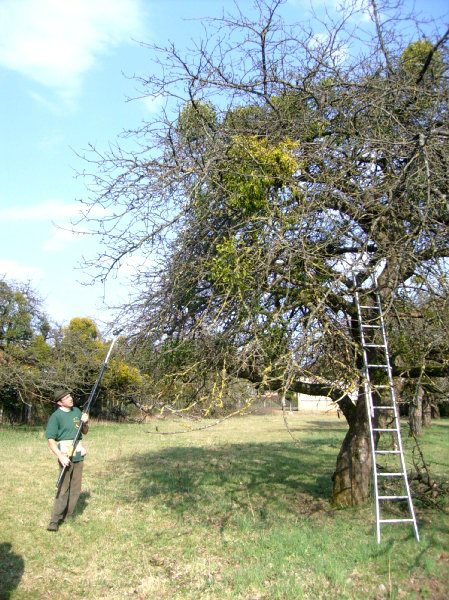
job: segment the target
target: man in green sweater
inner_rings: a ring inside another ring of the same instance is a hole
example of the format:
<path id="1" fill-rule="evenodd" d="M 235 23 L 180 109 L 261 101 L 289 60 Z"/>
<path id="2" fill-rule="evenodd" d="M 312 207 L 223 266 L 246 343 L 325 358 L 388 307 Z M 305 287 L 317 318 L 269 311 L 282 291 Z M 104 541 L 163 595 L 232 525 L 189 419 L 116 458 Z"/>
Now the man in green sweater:
<path id="1" fill-rule="evenodd" d="M 54 392 L 54 400 L 58 405 L 58 409 L 50 416 L 46 430 L 46 435 L 50 449 L 58 459 L 60 468 L 67 467 L 59 492 L 56 497 L 47 530 L 57 532 L 60 522 L 71 519 L 80 494 L 84 459 L 86 451 L 82 443 L 82 435 L 71 460 L 70 457 L 72 442 L 76 435 L 78 429 L 82 426 L 82 434 L 86 434 L 88 430 L 88 415 L 73 405 L 73 399 L 70 391 L 61 389 Z"/>

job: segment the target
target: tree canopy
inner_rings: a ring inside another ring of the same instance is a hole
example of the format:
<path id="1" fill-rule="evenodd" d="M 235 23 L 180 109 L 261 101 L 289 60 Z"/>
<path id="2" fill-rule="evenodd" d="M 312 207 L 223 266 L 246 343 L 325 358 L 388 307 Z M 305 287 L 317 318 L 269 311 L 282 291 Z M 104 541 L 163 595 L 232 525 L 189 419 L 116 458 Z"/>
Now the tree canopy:
<path id="1" fill-rule="evenodd" d="M 191 391 L 191 402 L 203 402 L 208 411 L 211 393 L 242 377 L 264 388 L 326 394 L 338 402 L 350 426 L 337 461 L 333 498 L 338 505 L 363 502 L 369 491 L 370 458 L 366 438 L 367 423 L 362 391 L 356 403 L 352 394 L 360 387 L 360 342 L 352 293 L 357 286 L 368 297 L 374 293 L 373 272 L 389 319 L 398 297 L 413 298 L 417 287 L 448 302 L 447 260 L 449 253 L 447 32 L 436 29 L 423 37 L 419 22 L 388 4 L 372 0 L 359 8 L 349 5 L 334 22 L 321 23 L 319 36 L 309 24 L 286 25 L 279 16 L 282 1 L 256 0 L 257 17 L 251 20 L 241 12 L 208 22 L 208 37 L 184 56 L 173 46 L 152 49 L 163 67 L 162 74 L 140 79 L 147 95 L 164 95 L 168 105 L 161 118 L 127 134 L 127 138 L 107 154 L 93 150 L 88 160 L 96 164 L 88 206 L 99 205 L 112 216 L 105 220 L 89 219 L 92 229 L 101 235 L 105 245 L 101 260 L 92 261 L 103 279 L 130 254 L 137 253 L 148 261 L 136 278 L 136 294 L 127 311 L 140 344 L 146 342 L 166 368 L 159 373 L 169 387 L 180 383 Z M 370 26 L 356 27 L 361 14 L 370 19 Z M 413 34 L 404 24 L 414 25 Z"/>

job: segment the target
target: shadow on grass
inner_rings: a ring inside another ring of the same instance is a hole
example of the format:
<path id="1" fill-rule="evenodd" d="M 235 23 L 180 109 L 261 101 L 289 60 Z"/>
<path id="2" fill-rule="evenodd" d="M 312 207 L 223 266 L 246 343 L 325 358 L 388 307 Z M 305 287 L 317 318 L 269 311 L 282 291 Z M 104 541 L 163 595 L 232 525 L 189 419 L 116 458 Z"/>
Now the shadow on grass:
<path id="1" fill-rule="evenodd" d="M 21 556 L 11 551 L 12 547 L 10 543 L 0 543 L 0 600 L 8 600 L 12 592 L 19 584 L 24 571 L 24 560 Z"/>
<path id="2" fill-rule="evenodd" d="M 88 505 L 88 500 L 91 496 L 90 492 L 81 492 L 74 513 L 75 516 L 78 516 L 82 514 Z"/>
<path id="3" fill-rule="evenodd" d="M 345 434 L 348 428 L 348 424 L 343 416 L 339 421 L 335 421 L 335 419 L 324 421 L 326 420 L 308 421 L 307 424 L 307 431 L 321 430 L 325 429 L 328 434 L 331 433 Z M 305 429 L 299 425 L 298 427 L 293 426 L 291 430 L 299 429 L 297 430 Z"/>
<path id="4" fill-rule="evenodd" d="M 121 481 L 119 495 L 125 495 L 123 500 L 145 503 L 156 497 L 158 501 L 178 515 L 201 516 L 208 513 L 225 514 L 240 508 L 251 513 L 253 519 L 265 520 L 269 514 L 279 516 L 297 514 L 305 515 L 329 508 L 332 468 L 336 460 L 335 450 L 326 446 L 328 436 L 310 441 L 300 449 L 291 443 L 252 443 L 228 444 L 211 448 L 195 446 L 170 447 L 157 452 L 149 452 L 136 455 L 114 466 L 114 475 L 107 478 Z"/>

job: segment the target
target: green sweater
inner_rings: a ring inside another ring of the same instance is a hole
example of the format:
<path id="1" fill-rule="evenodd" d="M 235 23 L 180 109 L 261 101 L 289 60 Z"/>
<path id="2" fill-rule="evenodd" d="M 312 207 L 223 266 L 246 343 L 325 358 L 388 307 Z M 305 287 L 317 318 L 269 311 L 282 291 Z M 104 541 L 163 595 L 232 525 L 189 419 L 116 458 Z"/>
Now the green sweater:
<path id="1" fill-rule="evenodd" d="M 72 407 L 69 411 L 65 411 L 59 408 L 50 416 L 46 430 L 46 435 L 47 439 L 54 439 L 58 442 L 62 440 L 72 440 L 74 439 L 81 424 L 81 410 L 76 407 Z M 80 452 L 76 451 L 72 458 L 72 462 L 78 462 L 84 460 Z M 82 434 L 79 439 L 82 440 Z"/>

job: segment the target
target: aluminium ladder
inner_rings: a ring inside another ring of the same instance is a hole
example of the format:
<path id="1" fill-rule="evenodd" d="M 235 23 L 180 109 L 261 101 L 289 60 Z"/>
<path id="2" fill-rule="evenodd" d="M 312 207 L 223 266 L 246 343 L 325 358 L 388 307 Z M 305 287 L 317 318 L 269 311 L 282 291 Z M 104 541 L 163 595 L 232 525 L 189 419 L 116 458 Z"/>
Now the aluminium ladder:
<path id="1" fill-rule="evenodd" d="M 377 542 L 380 543 L 380 525 L 390 523 L 412 523 L 417 541 L 419 542 L 419 534 L 406 469 L 400 430 L 399 415 L 395 395 L 385 327 L 380 296 L 377 287 L 377 281 L 374 277 L 375 291 L 375 303 L 362 305 L 359 292 L 356 287 L 354 295 L 357 311 L 363 358 L 364 387 L 370 434 L 370 444 L 372 456 Z M 403 503 L 407 503 L 409 518 L 397 518 L 394 508 Z M 389 439 L 391 449 L 380 449 L 379 439 L 381 435 Z M 385 405 L 379 397 L 388 390 L 389 400 Z M 384 518 L 383 513 L 389 510 L 394 512 L 392 518 Z M 393 491 L 389 490 L 387 486 L 393 486 Z M 383 464 L 386 460 L 390 464 Z M 401 491 L 396 491 L 399 486 Z"/>

